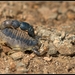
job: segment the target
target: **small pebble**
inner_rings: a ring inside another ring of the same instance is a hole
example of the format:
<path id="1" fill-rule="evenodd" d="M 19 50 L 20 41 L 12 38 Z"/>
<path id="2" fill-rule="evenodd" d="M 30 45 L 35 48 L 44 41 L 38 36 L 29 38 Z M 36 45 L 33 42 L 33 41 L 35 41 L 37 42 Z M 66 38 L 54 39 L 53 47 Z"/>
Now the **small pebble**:
<path id="1" fill-rule="evenodd" d="M 17 60 L 23 58 L 24 55 L 23 52 L 17 52 L 10 55 L 10 57 L 11 57 L 15 60 Z"/>
<path id="2" fill-rule="evenodd" d="M 23 67 L 18 67 L 17 70 L 17 72 L 25 73 L 28 72 L 28 69 L 27 69 Z"/>
<path id="3" fill-rule="evenodd" d="M 11 71 L 15 71 L 16 69 L 16 64 L 13 62 L 8 63 L 10 64 L 9 68 Z"/>
<path id="4" fill-rule="evenodd" d="M 50 57 L 44 57 L 43 59 L 47 61 L 51 61 L 52 59 L 52 57 L 48 58 Z"/>

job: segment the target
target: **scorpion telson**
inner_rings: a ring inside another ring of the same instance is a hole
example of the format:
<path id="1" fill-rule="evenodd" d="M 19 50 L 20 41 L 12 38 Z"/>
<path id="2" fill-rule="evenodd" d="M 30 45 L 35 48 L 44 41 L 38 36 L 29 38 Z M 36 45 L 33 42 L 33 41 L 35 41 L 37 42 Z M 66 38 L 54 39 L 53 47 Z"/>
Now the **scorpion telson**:
<path id="1" fill-rule="evenodd" d="M 23 30 L 26 31 L 28 31 L 29 36 L 34 37 L 35 37 L 35 35 L 33 25 L 32 27 L 29 23 L 25 22 L 21 22 L 17 20 L 6 20 L 0 25 L 0 29 L 9 28 L 15 28 L 15 29 L 19 27 Z"/>

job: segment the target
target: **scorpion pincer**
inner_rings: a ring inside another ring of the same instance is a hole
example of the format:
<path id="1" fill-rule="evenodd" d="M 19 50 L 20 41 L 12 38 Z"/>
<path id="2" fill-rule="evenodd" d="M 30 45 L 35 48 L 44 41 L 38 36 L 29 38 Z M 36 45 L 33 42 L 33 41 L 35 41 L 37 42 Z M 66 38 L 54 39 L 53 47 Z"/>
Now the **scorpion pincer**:
<path id="1" fill-rule="evenodd" d="M 29 36 L 33 37 L 34 39 L 35 35 L 34 30 L 33 25 L 32 27 L 29 23 L 25 22 L 20 22 L 17 20 L 6 20 L 1 24 L 0 29 L 9 28 L 15 28 L 15 29 L 19 27 L 23 30 L 26 31 L 28 31 Z"/>

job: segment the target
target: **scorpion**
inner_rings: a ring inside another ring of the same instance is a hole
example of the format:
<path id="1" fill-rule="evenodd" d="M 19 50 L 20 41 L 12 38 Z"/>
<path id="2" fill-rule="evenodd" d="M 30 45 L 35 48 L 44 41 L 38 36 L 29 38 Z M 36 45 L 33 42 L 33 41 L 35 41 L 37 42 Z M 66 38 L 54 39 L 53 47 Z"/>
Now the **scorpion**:
<path id="1" fill-rule="evenodd" d="M 32 27 L 29 23 L 25 22 L 21 22 L 17 20 L 5 20 L 5 22 L 4 20 L 0 26 L 0 42 L 2 45 L 6 45 L 12 49 L 12 51 L 19 51 L 17 50 L 23 51 L 30 50 L 34 52 L 35 54 L 40 55 L 42 54 L 38 51 L 40 44 L 39 46 L 38 40 L 37 40 L 34 38 L 35 36 L 33 25 Z M 19 28 L 23 31 L 21 31 L 16 28 Z M 28 34 L 25 33 L 28 32 Z"/>

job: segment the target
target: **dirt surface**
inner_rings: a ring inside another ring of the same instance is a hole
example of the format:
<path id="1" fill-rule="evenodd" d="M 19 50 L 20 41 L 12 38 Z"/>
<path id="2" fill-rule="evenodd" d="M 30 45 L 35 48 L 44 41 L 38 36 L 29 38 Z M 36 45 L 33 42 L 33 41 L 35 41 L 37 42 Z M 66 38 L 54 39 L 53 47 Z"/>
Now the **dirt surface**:
<path id="1" fill-rule="evenodd" d="M 16 19 L 16 20 L 28 22 L 30 24 L 34 27 L 35 33 L 43 38 L 44 39 L 40 40 L 42 45 L 41 46 L 39 50 L 40 51 L 46 51 L 46 53 L 44 55 L 40 56 L 38 56 L 32 52 L 33 53 L 30 53 L 16 52 L 10 55 L 11 56 L 7 55 L 7 52 L 12 49 L 9 48 L 4 46 L 2 46 L 3 48 L 3 50 L 0 50 L 0 74 L 74 74 L 75 72 L 75 3 L 73 0 L 72 2 L 66 1 L 53 1 L 49 2 L 37 1 L 30 2 L 24 1 L 23 2 L 19 1 L 9 1 L 5 2 L 0 2 L 0 25 L 4 20 L 9 19 Z"/>

